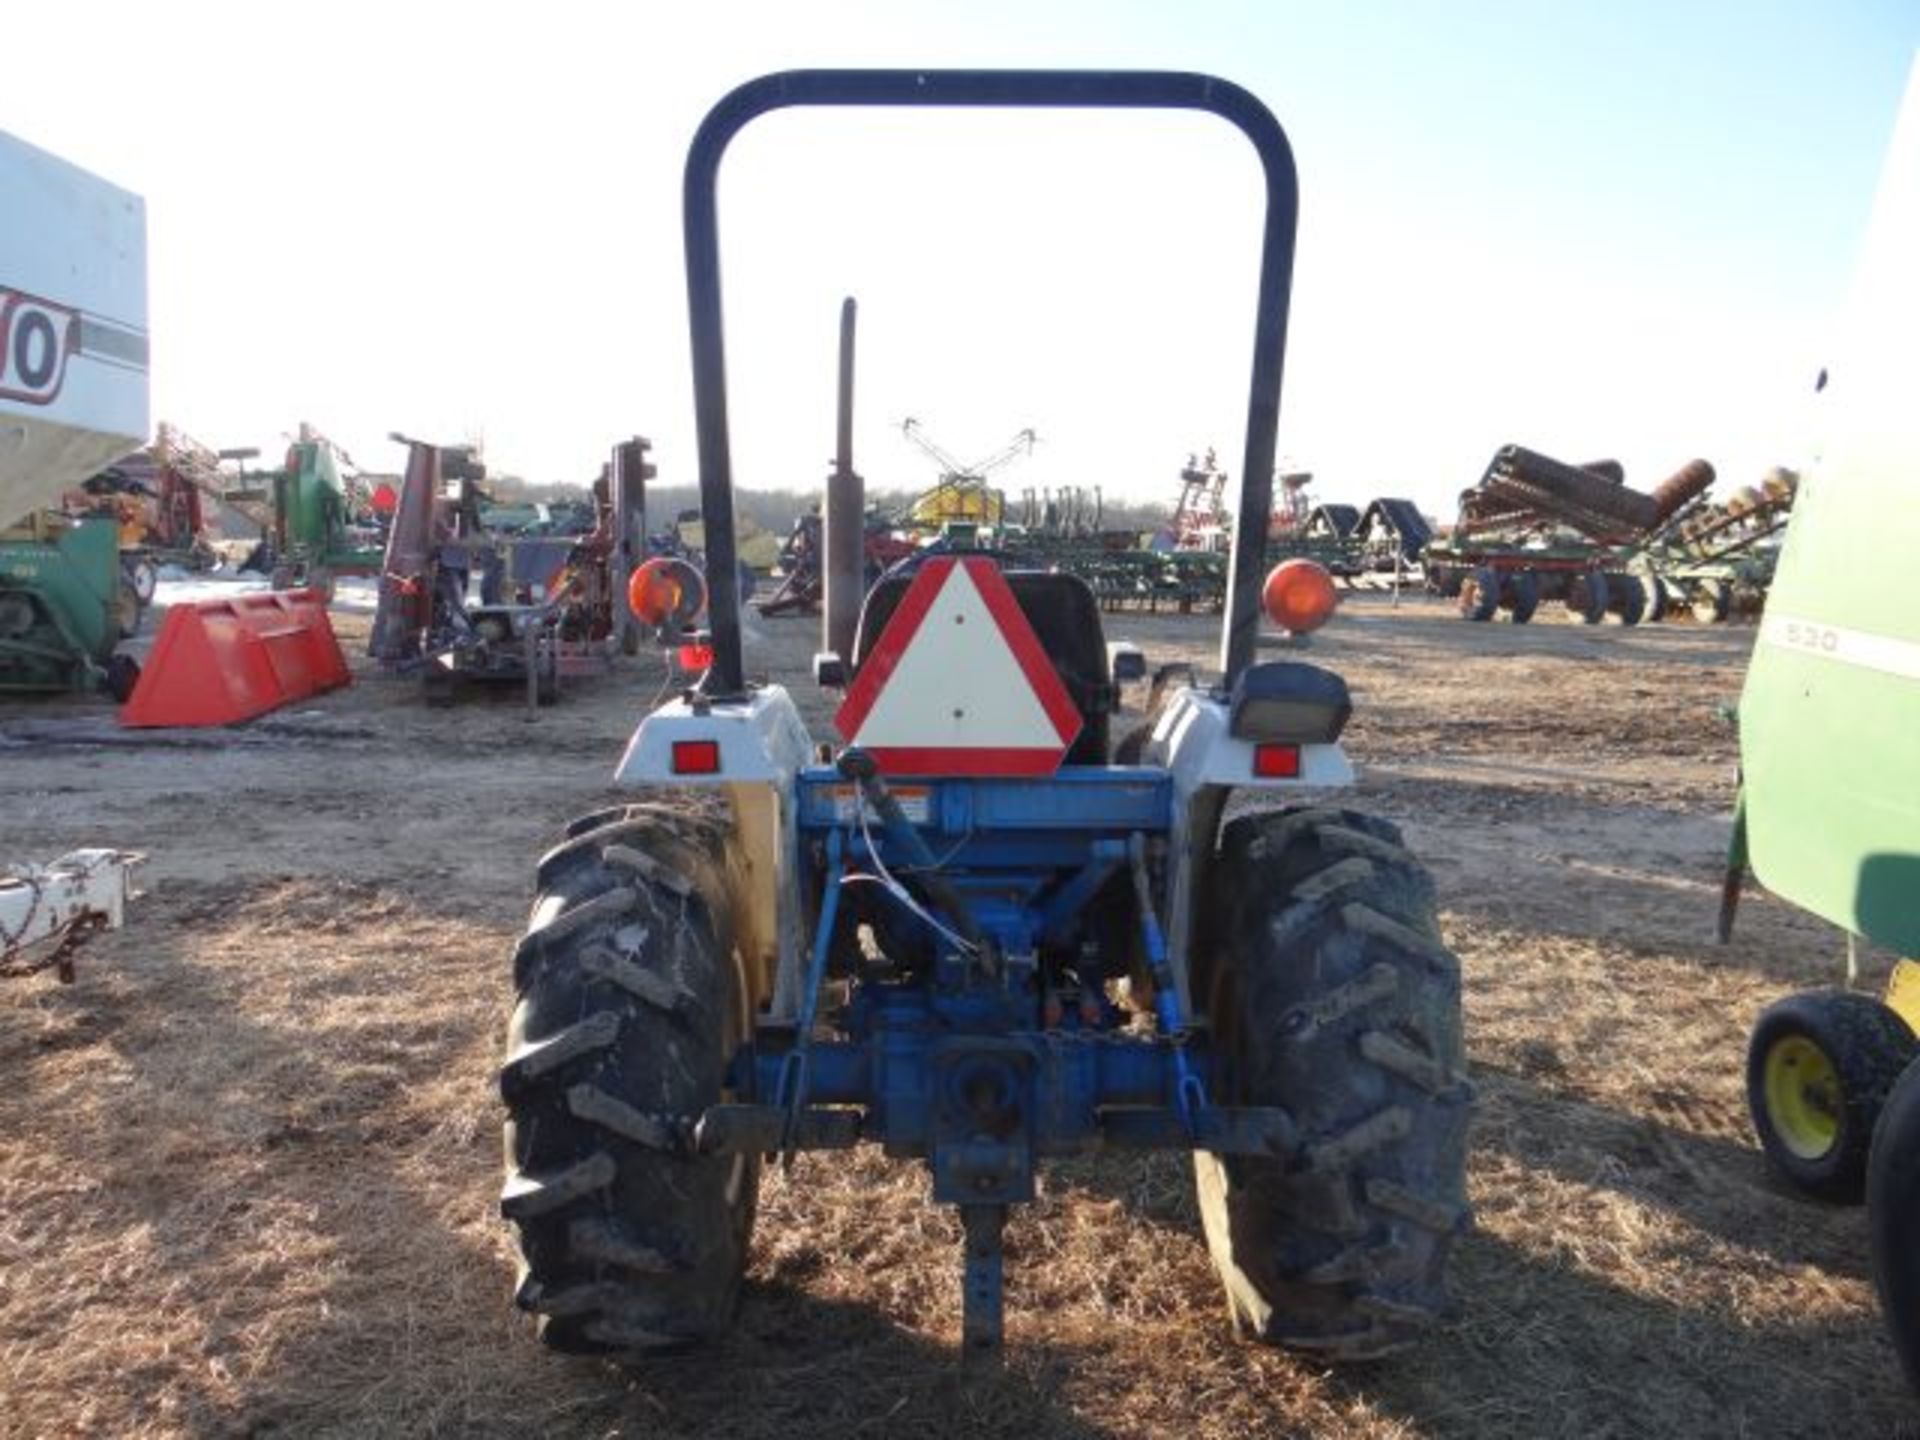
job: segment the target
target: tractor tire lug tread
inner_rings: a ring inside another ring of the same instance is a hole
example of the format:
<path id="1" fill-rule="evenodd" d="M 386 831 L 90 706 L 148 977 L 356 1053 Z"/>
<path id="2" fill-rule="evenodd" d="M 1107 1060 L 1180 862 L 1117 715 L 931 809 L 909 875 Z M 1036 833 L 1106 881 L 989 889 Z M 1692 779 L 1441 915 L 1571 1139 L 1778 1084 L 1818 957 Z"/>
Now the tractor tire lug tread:
<path id="1" fill-rule="evenodd" d="M 639 898 L 638 892 L 628 887 L 620 886 L 602 892 L 554 914 L 545 926 L 536 932 L 544 945 L 551 947 L 588 925 L 623 914 L 631 908 Z"/>
<path id="2" fill-rule="evenodd" d="M 655 803 L 595 813 L 541 860 L 543 887 L 513 961 L 519 998 L 509 1029 L 509 1056 L 502 1072 L 509 1178 L 500 1204 L 514 1226 L 526 1279 L 519 1293 L 545 1346 L 565 1353 L 602 1354 L 679 1348 L 719 1337 L 731 1324 L 744 1274 L 759 1180 L 759 1158 L 696 1154 L 689 1142 L 696 1118 L 725 1097 L 726 1066 L 750 1036 L 751 1017 L 762 1001 L 734 944 L 725 811 L 696 796 L 686 811 Z"/>
<path id="3" fill-rule="evenodd" d="M 691 896 L 694 892 L 693 884 L 685 877 L 663 866 L 643 852 L 622 844 L 609 844 L 600 852 L 605 863 L 634 871 L 644 879 L 683 898 Z"/>
<path id="4" fill-rule="evenodd" d="M 571 1222 L 568 1232 L 569 1247 L 574 1255 L 589 1262 L 613 1266 L 641 1274 L 669 1274 L 684 1267 L 662 1252 L 633 1238 L 619 1222 L 597 1217 L 582 1217 Z"/>
<path id="5" fill-rule="evenodd" d="M 1459 963 L 1441 940 L 1432 883 L 1388 824 L 1335 807 L 1239 815 L 1225 825 L 1202 904 L 1192 975 L 1195 1000 L 1221 1044 L 1226 1068 L 1219 1087 L 1222 1102 L 1285 1106 L 1300 1127 L 1301 1149 L 1283 1160 L 1196 1155 L 1202 1224 L 1238 1331 L 1328 1360 L 1368 1359 L 1400 1349 L 1450 1312 L 1445 1271 L 1454 1243 L 1469 1224 L 1465 1177 L 1468 1106 Z"/>
<path id="6" fill-rule="evenodd" d="M 604 945 L 591 945 L 582 949 L 579 962 L 582 969 L 595 977 L 606 980 L 649 1005 L 664 1011 L 677 1011 L 689 998 L 684 990 L 670 978 L 644 968 Z"/>
<path id="7" fill-rule="evenodd" d="M 1462 1077 L 1449 1071 L 1437 1060 L 1392 1035 L 1382 1031 L 1370 1030 L 1361 1035 L 1359 1045 L 1361 1055 L 1370 1062 L 1397 1075 L 1432 1095 L 1438 1095 L 1464 1085 Z"/>
<path id="8" fill-rule="evenodd" d="M 525 1220 L 546 1214 L 584 1196 L 604 1190 L 615 1179 L 617 1168 L 612 1158 L 603 1152 L 595 1152 L 580 1162 L 544 1179 L 519 1173 L 509 1181 L 501 1200 L 501 1212 L 510 1219 Z"/>
<path id="9" fill-rule="evenodd" d="M 645 1148 L 665 1152 L 684 1151 L 689 1127 L 682 1118 L 641 1111 L 592 1084 L 582 1083 L 570 1087 L 566 1093 L 567 1110 L 577 1119 L 599 1127 L 622 1139 Z"/>
<path id="10" fill-rule="evenodd" d="M 1464 1208 L 1433 1203 L 1404 1186 L 1390 1180 L 1374 1179 L 1366 1182 L 1364 1192 L 1367 1203 L 1374 1208 L 1438 1234 L 1457 1234 L 1469 1219 L 1469 1213 Z"/>
<path id="11" fill-rule="evenodd" d="M 612 1012 L 603 1011 L 594 1013 L 542 1040 L 524 1045 L 515 1051 L 502 1068 L 500 1078 L 503 1095 L 521 1091 L 534 1081 L 582 1056 L 608 1049 L 617 1042 L 620 1032 L 620 1017 Z"/>

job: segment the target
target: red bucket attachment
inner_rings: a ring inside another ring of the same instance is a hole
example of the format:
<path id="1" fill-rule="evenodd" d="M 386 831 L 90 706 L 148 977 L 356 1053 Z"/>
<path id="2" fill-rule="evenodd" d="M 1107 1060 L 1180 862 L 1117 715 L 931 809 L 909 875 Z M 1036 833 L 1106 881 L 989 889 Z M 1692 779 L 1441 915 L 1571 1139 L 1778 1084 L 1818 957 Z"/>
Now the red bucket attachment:
<path id="1" fill-rule="evenodd" d="M 350 673 L 321 597 L 314 589 L 237 596 L 170 607 L 135 689 L 118 717 L 128 727 L 198 727 L 237 723 L 350 682 Z"/>

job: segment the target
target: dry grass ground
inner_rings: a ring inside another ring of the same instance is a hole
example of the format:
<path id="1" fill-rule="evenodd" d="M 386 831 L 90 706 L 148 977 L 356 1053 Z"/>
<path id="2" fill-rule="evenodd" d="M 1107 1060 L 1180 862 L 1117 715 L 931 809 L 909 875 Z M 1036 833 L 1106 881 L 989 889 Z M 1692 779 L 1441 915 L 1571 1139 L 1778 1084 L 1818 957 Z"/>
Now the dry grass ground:
<path id="1" fill-rule="evenodd" d="M 506 1012 L 506 950 L 522 919 L 535 852 L 566 817 L 604 798 L 612 759 L 658 676 L 642 671 L 578 691 L 531 725 L 511 703 L 427 713 L 410 687 L 373 678 L 274 725 L 184 748 L 47 743 L 47 719 L 99 713 L 68 702 L 0 710 L 5 856 L 42 858 L 87 842 L 139 846 L 155 856 L 130 929 L 95 946 L 72 988 L 37 980 L 0 989 L 0 1434 L 1114 1435 L 1406 1437 L 1919 1434 L 1874 1309 L 1861 1215 L 1792 1200 L 1767 1179 L 1746 1129 L 1740 1079 L 1746 1026 L 1768 999 L 1838 973 L 1832 934 L 1769 900 L 1750 900 L 1735 947 L 1710 943 L 1734 747 L 1714 708 L 1736 695 L 1750 631 L 1470 627 L 1429 606 L 1351 605 L 1315 652 L 1355 682 L 1359 803 L 1400 821 L 1438 874 L 1447 932 L 1466 963 L 1470 1055 L 1479 1095 L 1470 1178 L 1480 1226 L 1458 1252 L 1459 1321 L 1416 1354 L 1336 1373 L 1230 1340 L 1178 1158 L 1114 1159 L 1057 1168 L 1010 1231 L 1010 1364 L 995 1378 L 957 1374 L 957 1228 L 916 1169 L 874 1157 L 807 1159 L 767 1183 L 739 1331 L 711 1353 L 628 1372 L 543 1355 L 509 1309 L 509 1239 L 495 1212 L 499 1118 L 491 1077 Z M 809 625 L 764 624 L 750 661 L 799 687 Z M 1161 657 L 1210 649 L 1211 624 L 1165 619 L 1115 622 Z"/>

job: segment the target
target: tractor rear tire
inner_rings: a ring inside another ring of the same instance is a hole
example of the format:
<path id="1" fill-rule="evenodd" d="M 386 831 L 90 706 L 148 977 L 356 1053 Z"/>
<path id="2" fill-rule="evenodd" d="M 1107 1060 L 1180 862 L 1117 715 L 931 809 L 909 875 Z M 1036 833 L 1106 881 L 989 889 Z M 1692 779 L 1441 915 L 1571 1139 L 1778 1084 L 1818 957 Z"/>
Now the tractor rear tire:
<path id="1" fill-rule="evenodd" d="M 1211 930 L 1195 982 L 1229 1065 L 1224 1102 L 1285 1107 L 1297 1123 L 1302 1149 L 1283 1160 L 1196 1153 L 1196 1179 L 1203 1225 L 1236 1332 L 1332 1360 L 1366 1360 L 1401 1348 L 1450 1311 L 1444 1272 L 1454 1239 L 1469 1223 L 1465 1178 L 1470 1087 L 1466 1081 L 1459 964 L 1438 935 L 1431 880 L 1389 823 L 1344 810 L 1309 808 L 1240 817 L 1226 825 L 1210 884 Z"/>
<path id="2" fill-rule="evenodd" d="M 1885 1323 L 1911 1388 L 1920 1393 L 1920 1064 L 1910 1063 L 1888 1096 L 1873 1133 L 1866 1183 L 1866 1200 L 1873 1275 Z"/>
<path id="3" fill-rule="evenodd" d="M 1814 1199 L 1856 1204 L 1864 1193 L 1871 1137 L 1889 1092 L 1920 1047 L 1903 1018 L 1871 996 L 1836 989 L 1794 993 L 1768 1007 L 1755 1024 L 1748 1049 L 1747 1092 L 1752 1122 L 1768 1162 L 1793 1188 Z"/>
<path id="4" fill-rule="evenodd" d="M 535 1315 L 542 1342 L 566 1353 L 634 1354 L 679 1348 L 721 1335 L 732 1322 L 748 1251 L 759 1178 L 758 1157 L 694 1154 L 692 1129 L 707 1107 L 723 1099 L 725 1067 L 751 1030 L 753 1003 L 734 956 L 724 880 L 724 829 L 708 816 L 652 804 L 599 815 L 543 858 L 531 926 L 513 956 L 517 1003 L 499 1084 L 508 1109 L 503 1213 L 518 1229 L 522 1271 L 514 1303 Z"/>

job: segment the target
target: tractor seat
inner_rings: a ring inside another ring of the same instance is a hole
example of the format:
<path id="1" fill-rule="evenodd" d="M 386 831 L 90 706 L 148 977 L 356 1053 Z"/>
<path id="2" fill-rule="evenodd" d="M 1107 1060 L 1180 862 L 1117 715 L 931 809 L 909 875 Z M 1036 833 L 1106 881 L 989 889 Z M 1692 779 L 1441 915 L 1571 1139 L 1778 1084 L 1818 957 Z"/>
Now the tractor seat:
<path id="1" fill-rule="evenodd" d="M 1109 715 L 1112 692 L 1101 615 L 1090 587 L 1077 576 L 1051 572 L 1002 570 L 1011 591 L 1082 717 L 1082 728 L 1062 763 L 1074 765 L 1107 764 Z M 863 603 L 854 644 L 853 674 L 864 664 L 914 578 L 912 573 L 881 578 L 869 591 Z"/>

